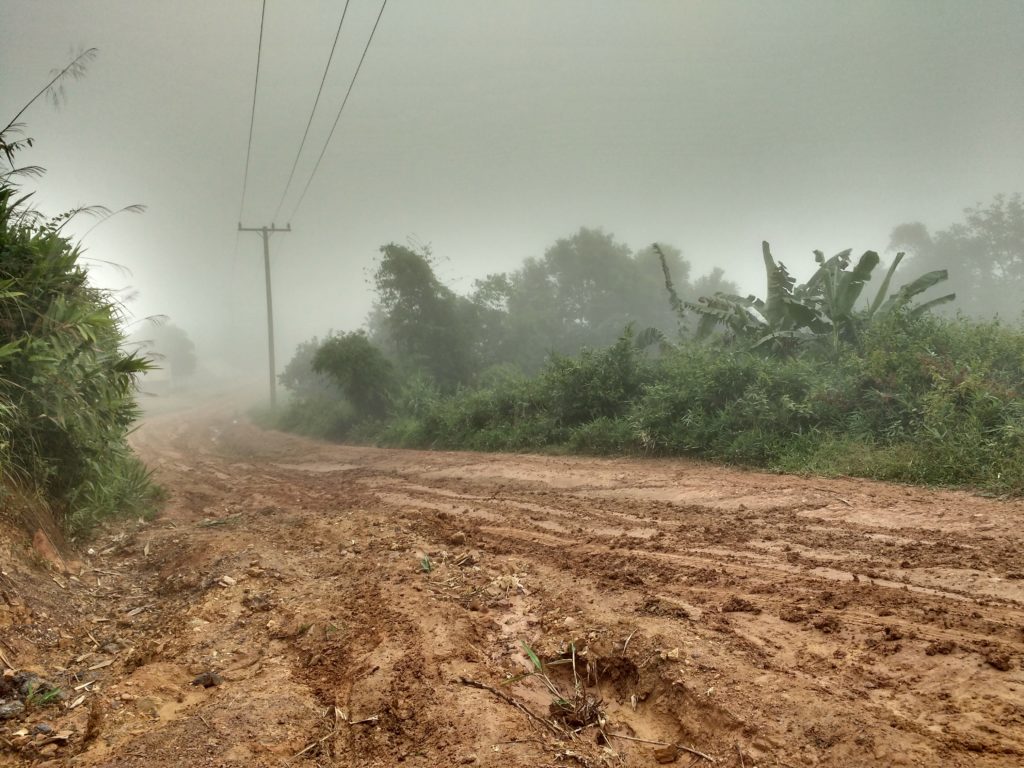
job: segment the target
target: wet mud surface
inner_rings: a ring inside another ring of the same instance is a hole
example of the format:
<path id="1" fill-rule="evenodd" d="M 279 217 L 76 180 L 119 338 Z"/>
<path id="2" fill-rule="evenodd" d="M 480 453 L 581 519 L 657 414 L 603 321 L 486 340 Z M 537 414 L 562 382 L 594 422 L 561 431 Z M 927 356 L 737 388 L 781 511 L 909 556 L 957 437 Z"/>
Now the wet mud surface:
<path id="1" fill-rule="evenodd" d="M 682 460 L 618 460 L 386 450 L 329 445 L 262 430 L 223 409 L 154 416 L 135 435 L 136 446 L 171 495 L 160 519 L 108 532 L 75 574 L 55 575 L 27 599 L 30 577 L 17 569 L 4 576 L 7 599 L 0 635 L 8 656 L 59 683 L 67 698 L 4 722 L 4 762 L 92 766 L 450 766 L 649 766 L 661 764 L 739 766 L 1011 766 L 1024 764 L 1024 503 L 855 480 L 766 475 Z M 45 744 L 31 728 L 41 721 L 68 737 Z"/>

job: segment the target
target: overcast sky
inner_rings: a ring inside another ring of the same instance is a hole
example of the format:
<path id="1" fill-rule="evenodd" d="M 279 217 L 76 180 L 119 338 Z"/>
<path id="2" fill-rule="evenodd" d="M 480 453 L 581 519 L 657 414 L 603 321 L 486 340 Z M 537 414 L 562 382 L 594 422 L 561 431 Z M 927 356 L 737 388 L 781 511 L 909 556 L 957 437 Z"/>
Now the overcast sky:
<path id="1" fill-rule="evenodd" d="M 275 223 L 294 229 L 271 239 L 280 364 L 302 338 L 359 326 L 370 307 L 369 274 L 381 243 L 413 241 L 432 245 L 443 278 L 460 289 L 490 272 L 508 270 L 583 226 L 601 226 L 636 249 L 658 239 L 681 248 L 699 274 L 719 265 L 746 290 L 761 292 L 761 239 L 798 274 L 810 264 L 810 250 L 884 249 L 892 226 L 913 219 L 940 230 L 959 218 L 964 207 L 1024 188 L 1024 3 L 1019 0 L 796 1 L 390 0 L 340 123 L 302 205 L 292 213 L 330 128 L 380 6 L 379 0 L 352 0 L 294 185 Z M 0 0 L 0 124 L 4 123 L 60 68 L 85 47 L 100 49 L 85 78 L 66 85 L 67 101 L 59 110 L 39 101 L 23 118 L 37 146 L 21 160 L 49 168 L 37 187 L 39 208 L 51 213 L 82 204 L 146 204 L 147 214 L 114 218 L 86 238 L 90 256 L 127 266 L 131 277 L 98 266 L 95 279 L 110 287 L 134 286 L 133 314 L 167 313 L 207 350 L 236 335 L 235 354 L 263 366 L 258 340 L 265 326 L 260 238 L 237 232 L 260 24 L 260 0 Z M 270 224 L 287 181 L 341 15 L 342 0 L 268 0 L 244 224 Z"/>

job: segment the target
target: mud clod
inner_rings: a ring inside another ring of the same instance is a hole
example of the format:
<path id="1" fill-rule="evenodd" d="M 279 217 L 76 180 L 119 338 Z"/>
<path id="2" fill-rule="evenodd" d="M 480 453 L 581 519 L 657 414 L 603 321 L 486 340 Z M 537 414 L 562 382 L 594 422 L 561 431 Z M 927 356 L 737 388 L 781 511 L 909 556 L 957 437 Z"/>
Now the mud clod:
<path id="1" fill-rule="evenodd" d="M 993 650 L 986 653 L 984 660 L 990 666 L 1000 671 L 1009 671 L 1012 666 L 1011 655 L 1007 651 L 999 650 Z"/>
<path id="2" fill-rule="evenodd" d="M 208 688 L 221 685 L 224 681 L 222 676 L 215 672 L 211 671 L 207 671 L 198 675 L 191 681 L 191 685 L 196 686 L 200 686 L 204 688 Z"/>
<path id="3" fill-rule="evenodd" d="M 835 616 L 831 614 L 825 614 L 814 617 L 811 621 L 811 626 L 826 634 L 831 634 L 839 632 L 842 627 L 840 620 Z"/>
<path id="4" fill-rule="evenodd" d="M 721 612 L 742 612 L 756 614 L 761 614 L 761 608 L 757 606 L 752 602 L 744 598 L 739 597 L 735 595 L 731 595 L 721 606 Z"/>
<path id="5" fill-rule="evenodd" d="M 674 744 L 653 750 L 653 758 L 660 764 L 667 764 L 676 762 L 682 753 Z"/>
<path id="6" fill-rule="evenodd" d="M 956 643 L 950 640 L 942 640 L 938 641 L 934 641 L 928 644 L 925 649 L 925 653 L 929 656 L 940 655 L 947 655 L 953 652 L 957 648 Z"/>

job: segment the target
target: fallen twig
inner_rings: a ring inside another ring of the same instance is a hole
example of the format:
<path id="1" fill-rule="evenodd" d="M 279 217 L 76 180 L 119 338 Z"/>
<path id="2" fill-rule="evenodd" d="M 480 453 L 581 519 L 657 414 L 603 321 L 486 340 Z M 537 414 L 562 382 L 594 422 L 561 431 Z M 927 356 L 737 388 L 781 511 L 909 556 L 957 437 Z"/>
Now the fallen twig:
<path id="1" fill-rule="evenodd" d="M 628 645 L 632 638 L 638 630 L 634 629 L 626 639 L 624 643 L 623 649 L 622 653 L 625 654 L 627 649 Z"/>
<path id="2" fill-rule="evenodd" d="M 292 759 L 296 759 L 318 746 L 320 746 L 330 738 L 338 734 L 338 730 L 334 729 L 326 735 L 308 745 L 303 749 L 294 755 Z"/>
<path id="3" fill-rule="evenodd" d="M 836 497 L 842 503 L 849 507 L 853 506 L 851 502 L 846 499 L 841 497 L 834 491 L 828 489 L 817 487 L 812 487 L 812 489 L 820 492 L 829 494 Z"/>
<path id="4" fill-rule="evenodd" d="M 669 747 L 673 747 L 706 760 L 713 763 L 715 762 L 714 758 L 695 749 L 676 743 L 665 742 L 639 738 L 625 735 L 610 733 L 605 732 L 608 737 L 621 739 L 658 746 Z"/>
<path id="5" fill-rule="evenodd" d="M 460 677 L 459 682 L 464 685 L 488 691 L 500 699 L 524 712 L 528 717 L 540 724 L 557 735 L 564 735 L 564 732 L 554 724 L 547 720 L 538 716 L 530 710 L 523 704 L 491 686 L 465 677 Z"/>
<path id="6" fill-rule="evenodd" d="M 354 721 L 344 721 L 351 725 L 356 725 L 372 723 L 376 723 L 379 719 L 378 714 L 358 720 Z"/>
<path id="7" fill-rule="evenodd" d="M 227 525 L 238 520 L 240 513 L 221 518 L 205 519 L 196 524 L 199 527 L 211 527 Z"/>
<path id="8" fill-rule="evenodd" d="M 0 638 L 0 645 L 7 649 L 8 652 L 13 656 L 17 655 L 15 651 L 7 642 Z"/>

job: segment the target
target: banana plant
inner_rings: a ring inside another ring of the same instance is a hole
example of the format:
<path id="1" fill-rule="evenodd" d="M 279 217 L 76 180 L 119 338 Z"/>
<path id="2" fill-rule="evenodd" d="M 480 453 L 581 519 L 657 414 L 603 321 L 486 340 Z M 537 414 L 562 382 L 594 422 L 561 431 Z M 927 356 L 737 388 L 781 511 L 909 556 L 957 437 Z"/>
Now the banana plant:
<path id="1" fill-rule="evenodd" d="M 677 349 L 676 345 L 670 341 L 667 335 L 660 329 L 656 327 L 647 327 L 637 334 L 634 340 L 634 345 L 637 350 L 644 351 L 652 347 L 657 346 L 659 353 L 664 355 Z"/>
<path id="2" fill-rule="evenodd" d="M 949 294 L 912 306 L 911 301 L 920 294 L 949 277 L 945 269 L 930 272 L 888 294 L 895 271 L 903 257 L 903 253 L 897 255 L 874 299 L 867 309 L 858 311 L 856 307 L 864 288 L 881 259 L 876 251 L 866 251 L 851 269 L 851 251 L 847 249 L 827 259 L 821 251 L 814 252 L 818 268 L 807 282 L 799 286 L 783 264 L 773 257 L 767 240 L 761 245 L 766 274 L 766 292 L 764 301 L 752 295 L 745 297 L 719 293 L 685 305 L 698 314 L 697 338 L 706 338 L 716 327 L 725 327 L 734 338 L 744 339 L 754 348 L 767 349 L 777 354 L 787 354 L 803 343 L 825 344 L 836 355 L 844 343 L 856 343 L 859 329 L 874 318 L 904 309 L 916 316 L 955 299 L 955 294 Z"/>
<path id="3" fill-rule="evenodd" d="M 697 303 L 688 303 L 686 307 L 700 315 L 696 336 L 704 339 L 718 326 L 725 326 L 734 337 L 747 339 L 753 347 L 769 349 L 777 353 L 787 353 L 802 341 L 813 338 L 828 329 L 813 302 L 807 301 L 805 286 L 798 286 L 783 263 L 774 260 L 768 242 L 762 242 L 762 252 L 766 273 L 766 296 L 763 300 L 751 294 L 745 297 L 720 293 L 710 297 L 701 297 Z"/>
<path id="4" fill-rule="evenodd" d="M 931 271 L 902 286 L 895 292 L 887 297 L 886 295 L 895 271 L 905 254 L 899 251 L 890 267 L 873 301 L 866 312 L 866 316 L 869 320 L 877 316 L 882 317 L 908 307 L 912 299 L 939 283 L 948 279 L 948 271 L 943 269 Z M 920 303 L 907 310 L 911 316 L 918 316 L 927 312 L 938 306 L 954 301 L 957 296 L 954 292 Z"/>

